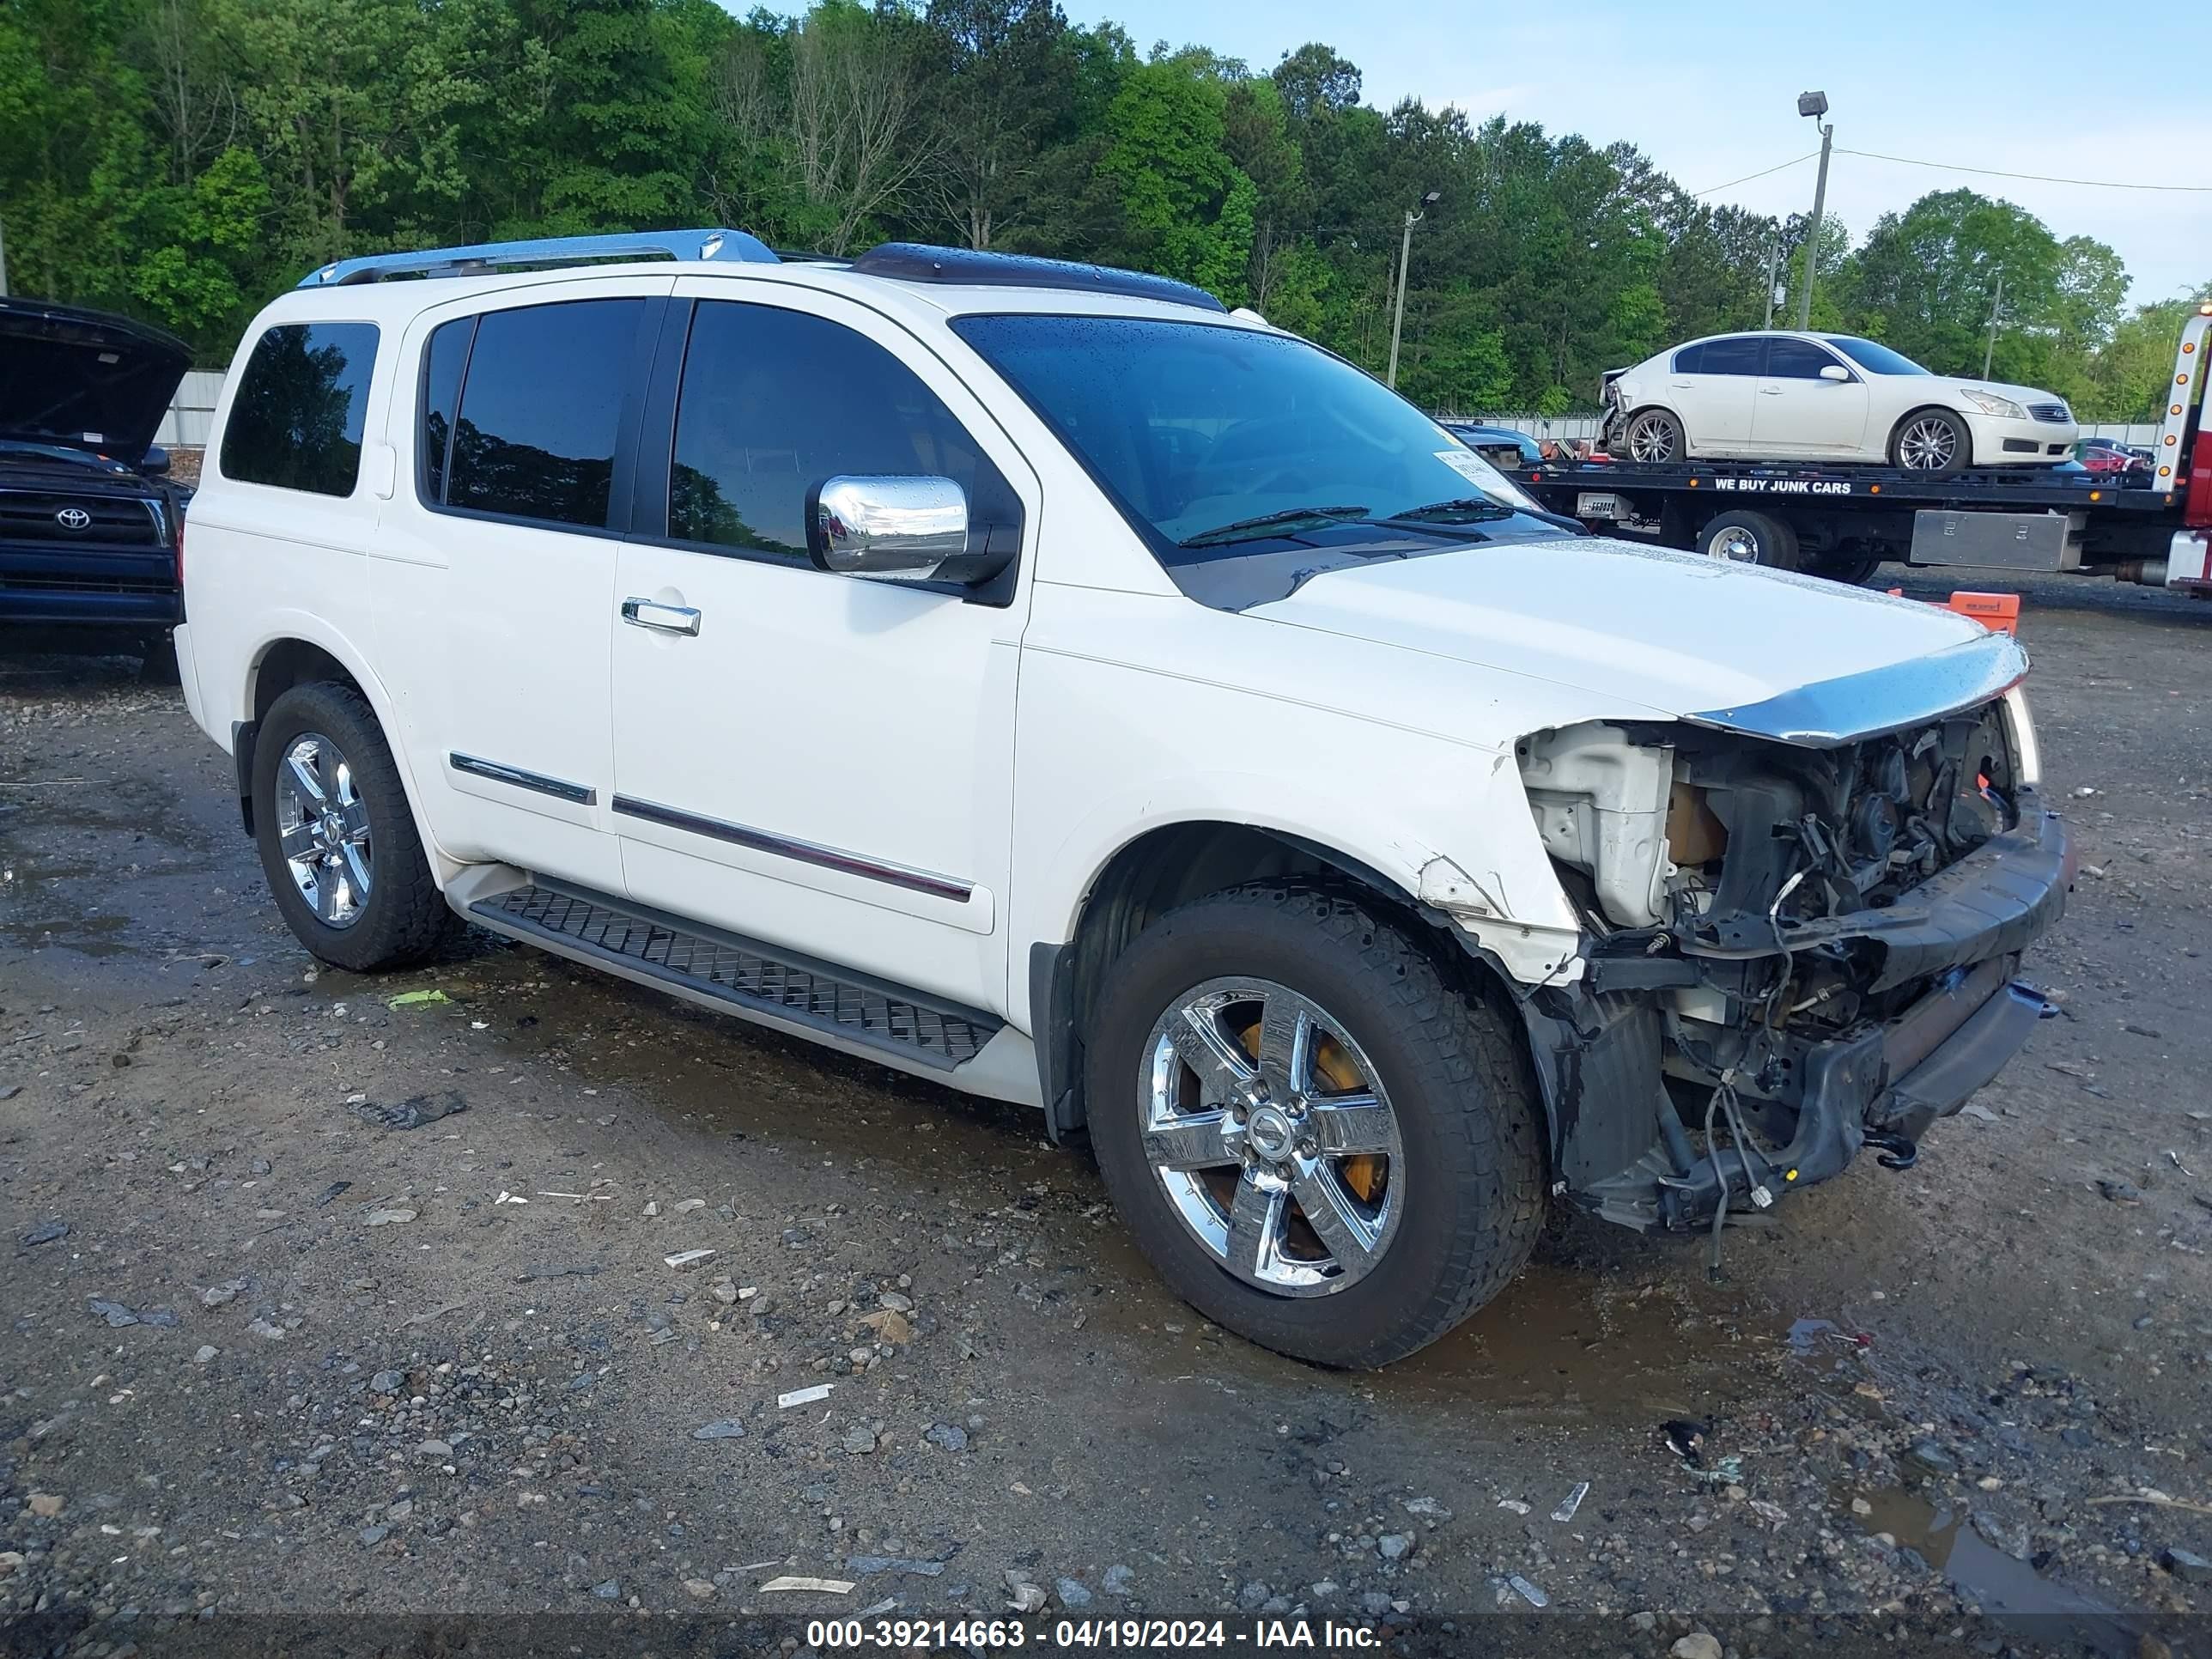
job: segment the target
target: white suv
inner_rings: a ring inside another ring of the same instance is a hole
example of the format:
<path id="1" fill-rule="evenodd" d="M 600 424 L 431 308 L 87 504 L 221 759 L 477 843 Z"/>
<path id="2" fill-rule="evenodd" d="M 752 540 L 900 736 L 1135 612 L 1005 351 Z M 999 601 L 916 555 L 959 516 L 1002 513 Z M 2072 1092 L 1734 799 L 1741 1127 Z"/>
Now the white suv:
<path id="1" fill-rule="evenodd" d="M 893 245 L 848 262 L 788 262 L 736 231 L 437 251 L 330 266 L 261 314 L 227 384 L 185 548 L 183 680 L 197 721 L 236 758 L 239 798 L 281 910 L 316 957 L 362 972 L 423 958 L 454 915 L 711 1007 L 1042 1113 L 1054 1138 L 1086 1134 L 1115 1203 L 1162 1275 L 1214 1321 L 1283 1352 L 1338 1365 L 1378 1365 L 1437 1337 L 1514 1275 L 1553 1201 L 1641 1228 L 1705 1228 L 1840 1170 L 1868 1143 L 1893 1164 L 2006 1061 L 2043 1006 L 2012 978 L 2022 948 L 2058 915 L 2073 868 L 2057 820 L 2039 805 L 2017 645 L 1948 612 L 1787 574 L 1588 538 L 1544 514 L 1424 416 L 1344 361 L 1180 283 L 1031 259 Z"/>

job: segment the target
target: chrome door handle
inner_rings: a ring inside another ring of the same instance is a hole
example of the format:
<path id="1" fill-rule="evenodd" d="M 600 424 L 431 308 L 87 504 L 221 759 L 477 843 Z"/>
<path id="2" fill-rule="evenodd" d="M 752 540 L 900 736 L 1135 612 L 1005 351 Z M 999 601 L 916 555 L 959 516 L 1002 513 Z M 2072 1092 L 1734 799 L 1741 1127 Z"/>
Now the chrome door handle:
<path id="1" fill-rule="evenodd" d="M 1759 388 L 1761 395 L 1773 396 L 1783 394 L 1783 388 L 1777 386 L 1763 386 Z"/>
<path id="2" fill-rule="evenodd" d="M 666 633 L 696 637 L 700 633 L 702 613 L 694 608 L 665 605 L 634 597 L 623 600 L 620 609 L 623 620 L 631 624 Z"/>

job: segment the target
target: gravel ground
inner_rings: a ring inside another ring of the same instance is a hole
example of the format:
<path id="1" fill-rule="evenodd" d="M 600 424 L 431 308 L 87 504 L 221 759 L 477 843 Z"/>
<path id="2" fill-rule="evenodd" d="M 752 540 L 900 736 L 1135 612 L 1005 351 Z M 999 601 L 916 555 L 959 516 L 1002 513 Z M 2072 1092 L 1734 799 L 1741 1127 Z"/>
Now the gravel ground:
<path id="1" fill-rule="evenodd" d="M 470 1614 L 521 1645 L 670 1652 L 791 1648 L 816 1617 L 921 1618 L 1218 1617 L 1231 1647 L 1300 1617 L 1366 1626 L 1407 1651 L 1586 1650 L 1695 1659 L 1861 1644 L 1874 1650 L 2199 1652 L 2212 1626 L 2212 968 L 2205 880 L 2212 780 L 2212 605 L 2056 579 L 2024 586 L 2050 791 L 2068 805 L 2086 868 L 2067 920 L 2029 963 L 2064 1014 L 1901 1175 L 1871 1163 L 1779 1208 L 1775 1229 L 1732 1233 L 1717 1285 L 1696 1241 L 1646 1239 L 1561 1218 L 1520 1280 L 1453 1337 L 1383 1375 L 1333 1375 L 1279 1359 L 1216 1331 L 1165 1292 L 1125 1242 L 1085 1158 L 1046 1148 L 1032 1118 L 778 1039 L 483 935 L 430 969 L 373 980 L 315 967 L 281 926 L 229 797 L 228 763 L 129 659 L 0 653 L 0 1243 L 9 1258 L 0 1362 L 0 1651 L 305 1650 L 337 1620 L 412 1634 Z M 845 1592 L 771 1589 L 786 1575 L 851 1585 Z"/>

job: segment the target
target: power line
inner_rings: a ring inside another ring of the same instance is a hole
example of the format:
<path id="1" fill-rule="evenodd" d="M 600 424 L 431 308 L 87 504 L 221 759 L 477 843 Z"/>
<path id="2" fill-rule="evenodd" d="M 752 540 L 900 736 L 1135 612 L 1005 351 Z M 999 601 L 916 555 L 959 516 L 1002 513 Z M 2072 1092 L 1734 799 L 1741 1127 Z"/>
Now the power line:
<path id="1" fill-rule="evenodd" d="M 1741 184 L 1754 180 L 1813 159 L 1819 151 L 1811 151 L 1804 155 L 1753 173 L 1694 192 L 1689 192 L 1693 198 L 1705 197 Z"/>
<path id="2" fill-rule="evenodd" d="M 1990 169 L 1901 157 L 1839 148 L 1838 153 L 1906 165 L 2023 180 L 2089 187 L 2184 193 L 2212 193 L 2212 185 L 2165 185 L 2124 181 L 2093 180 Z"/>
<path id="3" fill-rule="evenodd" d="M 2078 179 L 2000 170 L 1899 156 L 1837 147 L 1834 153 L 1915 167 L 2006 179 L 2087 187 L 2166 192 L 2212 194 L 2212 185 L 2172 185 Z M 1705 198 L 1803 163 L 1819 154 L 1816 150 L 1720 185 L 1689 193 L 1694 198 Z"/>

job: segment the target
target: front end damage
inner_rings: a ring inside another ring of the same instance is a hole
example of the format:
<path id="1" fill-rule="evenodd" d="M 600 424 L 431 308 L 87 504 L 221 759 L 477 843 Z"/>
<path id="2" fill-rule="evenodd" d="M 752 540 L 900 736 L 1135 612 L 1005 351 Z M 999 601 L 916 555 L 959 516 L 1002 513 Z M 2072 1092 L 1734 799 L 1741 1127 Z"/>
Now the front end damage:
<path id="1" fill-rule="evenodd" d="M 1667 722 L 1594 724 L 1534 734 L 1517 747 L 1532 815 L 1585 927 L 1579 975 L 1538 986 L 1520 999 L 1551 1117 L 1554 1192 L 1603 1218 L 1640 1229 L 1712 1226 L 1842 1170 L 1867 1146 L 1892 1169 L 1909 1166 L 1930 1122 L 1955 1112 L 2015 1054 L 2047 1005 L 2014 976 L 2023 950 L 2059 917 L 2076 867 L 2059 821 L 2038 798 L 2033 739 L 2014 681 L 2024 661 L 2009 641 L 1981 651 L 1966 678 L 1885 698 L 1879 686 L 1854 689 L 1869 730 L 1853 732 L 1832 714 L 1808 723 L 1803 701 Z"/>

